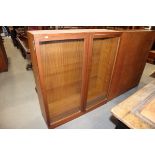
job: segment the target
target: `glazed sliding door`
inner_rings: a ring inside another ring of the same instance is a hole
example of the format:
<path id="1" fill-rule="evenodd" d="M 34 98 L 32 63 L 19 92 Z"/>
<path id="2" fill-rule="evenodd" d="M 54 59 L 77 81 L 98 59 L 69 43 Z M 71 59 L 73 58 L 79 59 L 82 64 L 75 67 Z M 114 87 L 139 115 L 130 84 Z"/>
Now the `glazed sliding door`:
<path id="1" fill-rule="evenodd" d="M 94 38 L 93 41 L 93 47 L 91 60 L 91 64 L 89 67 L 89 81 L 88 85 L 87 104 L 87 109 L 88 109 L 107 99 L 108 87 L 110 82 L 112 71 L 113 66 L 116 54 L 118 44 L 119 40 L 119 37 L 115 37 L 113 38 Z"/>
<path id="2" fill-rule="evenodd" d="M 46 95 L 49 112 L 50 121 L 52 122 L 56 122 L 73 114 L 81 111 L 81 99 L 82 77 L 83 60 L 84 50 L 84 39 L 71 39 L 67 40 L 63 40 L 49 41 L 40 42 L 40 55 L 43 73 L 43 79 L 44 77 Z"/>

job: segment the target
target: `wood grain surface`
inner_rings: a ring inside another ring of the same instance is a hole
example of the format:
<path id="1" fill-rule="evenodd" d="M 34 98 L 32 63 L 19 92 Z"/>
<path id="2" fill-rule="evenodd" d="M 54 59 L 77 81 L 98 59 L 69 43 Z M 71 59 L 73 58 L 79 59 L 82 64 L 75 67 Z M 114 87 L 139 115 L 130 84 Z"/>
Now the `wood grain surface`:
<path id="1" fill-rule="evenodd" d="M 45 81 L 45 87 L 47 95 L 47 99 L 49 110 L 50 120 L 53 122 L 57 121 L 72 114 L 81 110 L 81 95 L 82 73 L 82 64 L 84 48 L 84 41 L 82 40 L 66 40 L 64 41 L 53 41 L 40 43 L 40 50 L 41 60 L 43 68 L 43 74 Z"/>
<path id="2" fill-rule="evenodd" d="M 141 111 L 140 114 L 147 118 L 147 119 L 153 121 L 151 122 L 155 123 L 155 99 L 145 105 L 144 106 Z"/>
<path id="3" fill-rule="evenodd" d="M 114 69 L 114 72 L 112 77 L 112 81 L 109 92 L 109 100 L 113 99 L 114 97 L 118 96 L 128 90 L 136 86 L 139 82 L 145 66 L 149 50 L 151 49 L 153 42 L 154 39 L 152 38 L 155 38 L 155 33 L 150 31 L 150 32 L 143 31 L 135 32 L 137 31 L 133 31 L 129 32 L 124 32 L 121 38 L 120 45 L 116 62 Z"/>
<path id="4" fill-rule="evenodd" d="M 142 106 L 145 100 L 146 102 L 148 97 L 149 98 L 152 93 L 155 93 L 155 81 L 153 81 L 129 97 L 128 98 L 117 105 L 113 107 L 111 111 L 114 116 L 121 121 L 130 128 L 143 129 L 149 128 L 153 128 L 155 127 L 151 124 L 141 117 L 138 117 L 140 116 L 136 114 L 138 109 L 135 107 L 139 106 L 138 107 L 142 104 Z M 152 101 L 145 105 L 140 112 L 142 114 L 149 119 L 153 119 L 154 121 L 154 114 L 155 102 L 155 98 L 152 98 Z M 134 109 L 136 108 L 137 110 L 135 111 Z"/>
<path id="5" fill-rule="evenodd" d="M 31 54 L 34 76 L 35 74 L 36 85 L 38 92 L 41 110 L 49 128 L 58 126 L 102 105 L 107 102 L 107 98 L 110 100 L 138 84 L 140 78 L 144 68 L 147 55 L 147 52 L 151 46 L 154 32 L 152 31 L 139 30 L 129 31 L 117 31 L 88 29 L 86 30 L 77 30 L 31 31 L 28 32 L 29 43 Z"/>
<path id="6" fill-rule="evenodd" d="M 93 44 L 92 60 L 91 65 L 89 68 L 90 72 L 89 81 L 88 92 L 87 103 L 87 107 L 94 106 L 92 105 L 96 104 L 107 97 L 109 83 L 111 78 L 111 75 L 115 57 L 116 55 L 119 38 L 117 36 L 116 38 L 112 38 L 106 39 L 102 38 L 98 39 L 94 39 Z"/>

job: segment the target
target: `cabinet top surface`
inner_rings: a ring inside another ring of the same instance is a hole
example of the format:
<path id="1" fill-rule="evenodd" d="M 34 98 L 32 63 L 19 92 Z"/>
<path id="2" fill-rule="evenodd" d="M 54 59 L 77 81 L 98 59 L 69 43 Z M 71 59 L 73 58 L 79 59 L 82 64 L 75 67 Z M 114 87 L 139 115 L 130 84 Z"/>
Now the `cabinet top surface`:
<path id="1" fill-rule="evenodd" d="M 114 30 L 100 29 L 70 29 L 68 30 L 40 30 L 28 31 L 29 33 L 36 34 L 56 34 L 61 33 L 59 34 L 64 33 L 81 33 L 96 32 L 118 32 Z"/>
<path id="2" fill-rule="evenodd" d="M 102 33 L 107 32 L 116 32 L 114 33 L 119 32 L 117 33 L 124 32 L 145 32 L 143 31 L 147 32 L 151 32 L 153 30 L 120 30 L 122 31 L 118 30 L 114 30 L 102 29 L 71 29 L 69 30 L 41 30 L 29 31 L 27 32 L 34 35 L 47 34 L 59 34 L 72 33 L 70 34 L 79 33 L 90 33 L 90 32 L 94 33 L 101 32 L 99 33 L 104 32 Z"/>

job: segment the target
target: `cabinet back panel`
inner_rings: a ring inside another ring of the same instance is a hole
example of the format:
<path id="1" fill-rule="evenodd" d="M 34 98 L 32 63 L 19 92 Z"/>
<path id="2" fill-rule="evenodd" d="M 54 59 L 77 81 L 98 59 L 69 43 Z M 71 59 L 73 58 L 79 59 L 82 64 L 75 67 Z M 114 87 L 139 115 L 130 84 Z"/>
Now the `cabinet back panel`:
<path id="1" fill-rule="evenodd" d="M 45 87 L 47 96 L 47 100 L 50 114 L 49 113 L 51 122 L 55 122 L 72 114 L 80 111 L 81 109 L 81 99 L 82 71 L 82 67 L 84 48 L 84 40 L 66 40 L 64 41 L 56 41 L 44 42 L 40 43 L 40 52 L 43 71 L 43 75 L 45 80 Z"/>
<path id="2" fill-rule="evenodd" d="M 93 44 L 93 49 L 91 66 L 89 68 L 90 73 L 89 78 L 88 93 L 87 102 L 87 106 L 88 108 L 99 102 L 107 97 L 107 93 L 109 84 L 111 77 L 112 70 L 116 53 L 118 44 L 119 37 L 116 38 L 104 39 L 94 39 Z"/>

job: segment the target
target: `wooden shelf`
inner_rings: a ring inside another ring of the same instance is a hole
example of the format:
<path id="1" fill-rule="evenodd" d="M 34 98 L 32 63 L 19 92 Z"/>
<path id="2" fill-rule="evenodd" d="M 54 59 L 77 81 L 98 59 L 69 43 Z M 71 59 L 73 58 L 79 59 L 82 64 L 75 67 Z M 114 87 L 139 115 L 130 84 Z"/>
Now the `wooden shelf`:
<path id="1" fill-rule="evenodd" d="M 50 118 L 51 122 L 54 122 L 59 120 L 63 118 L 73 114 L 80 111 L 81 110 L 81 106 L 80 104 L 81 100 L 80 95 L 79 93 L 74 93 L 76 94 L 73 94 L 63 99 L 53 102 L 49 103 L 48 105 L 50 113 Z"/>
<path id="2" fill-rule="evenodd" d="M 81 89 L 81 84 L 80 86 L 79 82 L 76 83 L 64 86 L 51 89 L 47 91 L 48 104 L 49 103 L 50 103 L 56 100 L 58 100 L 69 96 L 75 93 L 79 93 L 80 95 Z"/>
<path id="3" fill-rule="evenodd" d="M 45 74 L 44 76 L 46 77 L 47 76 L 53 76 L 58 74 L 62 75 L 60 74 L 64 74 L 64 73 L 69 71 L 70 72 L 74 72 L 76 70 L 82 70 L 82 64 L 80 64 L 81 63 L 83 62 L 80 62 L 79 64 L 73 63 L 75 64 L 64 65 L 57 67 L 53 68 L 53 69 L 46 73 Z"/>

